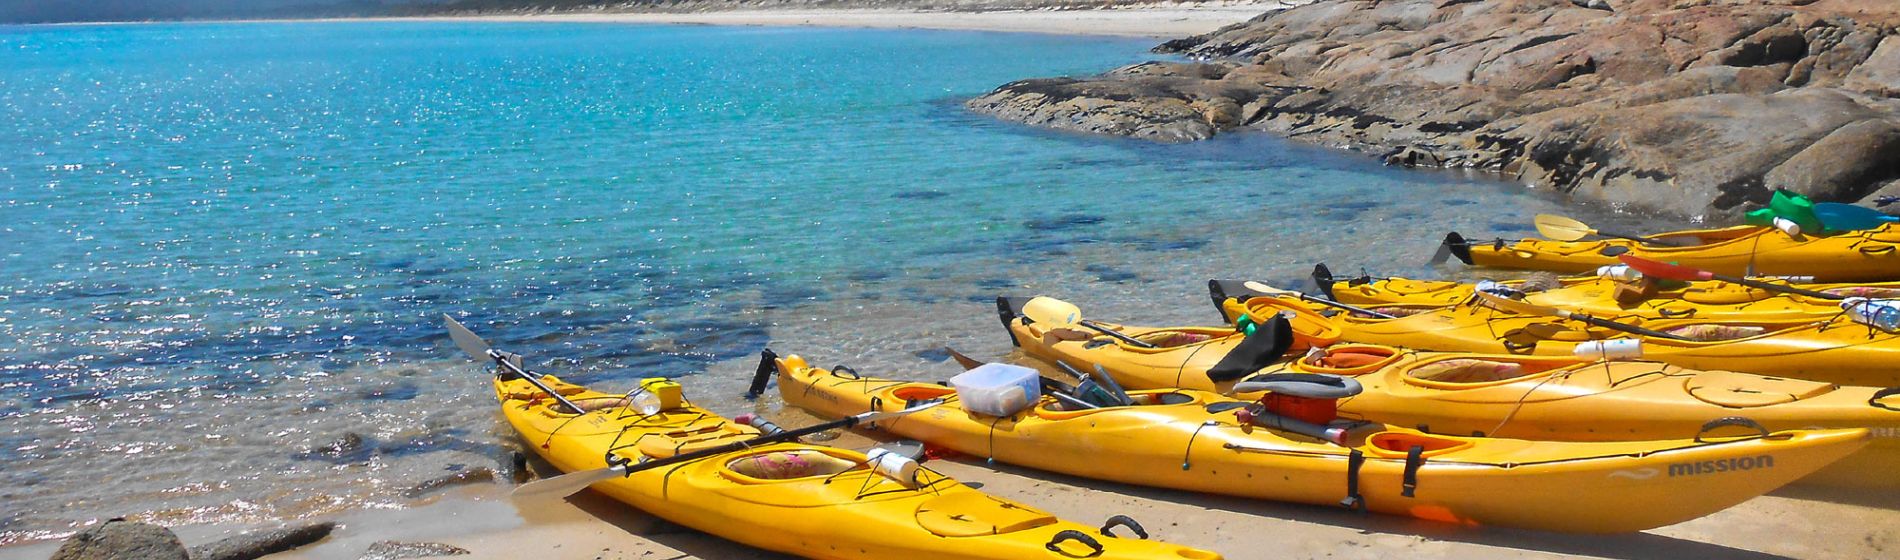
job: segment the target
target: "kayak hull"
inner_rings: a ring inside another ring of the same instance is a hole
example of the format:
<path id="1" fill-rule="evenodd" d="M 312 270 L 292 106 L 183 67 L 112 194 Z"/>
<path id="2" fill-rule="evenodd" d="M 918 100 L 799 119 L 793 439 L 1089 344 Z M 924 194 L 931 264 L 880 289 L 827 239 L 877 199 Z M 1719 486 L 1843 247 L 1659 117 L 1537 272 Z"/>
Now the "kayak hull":
<path id="1" fill-rule="evenodd" d="M 1793 237 L 1773 228 L 1754 226 L 1670 232 L 1649 237 L 1690 242 L 1689 246 L 1658 246 L 1617 239 L 1564 242 L 1538 239 L 1490 242 L 1457 242 L 1461 237 L 1446 240 L 1448 244 L 1459 244 L 1452 252 L 1468 264 L 1485 267 L 1542 270 L 1565 273 L 1581 273 L 1618 263 L 1616 256 L 1625 253 L 1652 260 L 1672 263 L 1728 275 L 1811 276 L 1822 282 L 1867 282 L 1900 280 L 1900 227 L 1890 223 L 1877 228 L 1823 237 L 1811 236 Z"/>
<path id="2" fill-rule="evenodd" d="M 1021 504 L 982 493 L 932 471 L 921 472 L 918 489 L 907 488 L 864 467 L 864 453 L 797 443 L 778 443 L 635 473 L 595 484 L 592 489 L 672 522 L 759 548 L 819 559 L 921 558 L 971 560 L 998 558 L 1065 559 L 1090 553 L 1090 549 L 1072 540 L 1062 543 L 1055 552 L 1046 547 L 1061 531 L 1081 531 L 1105 548 L 1099 558 L 1152 558 L 1219 559 L 1219 554 L 1160 542 L 1107 537 L 1095 528 L 1059 519 Z M 496 380 L 503 415 L 533 451 L 564 472 L 604 469 L 608 455 L 635 461 L 750 439 L 759 435 L 754 428 L 738 425 L 688 403 L 645 417 L 622 406 L 575 415 L 557 412 L 546 395 L 523 380 Z M 772 454 L 794 454 L 802 464 L 837 464 L 836 470 L 791 478 L 760 478 L 739 467 L 749 460 Z M 591 391 L 548 376 L 541 380 L 578 403 L 617 400 L 622 396 Z"/>
<path id="3" fill-rule="evenodd" d="M 1258 373 L 1322 373 L 1353 377 L 1363 386 L 1363 393 L 1337 402 L 1340 416 L 1423 429 L 1435 433 L 1565 441 L 1612 441 L 1692 438 L 1710 421 L 1736 416 L 1748 418 L 1771 430 L 1866 428 L 1875 436 L 1867 448 L 1799 481 L 1806 485 L 1899 488 L 1900 480 L 1890 474 L 1900 467 L 1900 395 L 1882 397 L 1880 387 L 1850 386 L 1722 371 L 1703 371 L 1648 361 L 1601 362 L 1566 356 L 1423 352 L 1371 344 L 1335 344 L 1326 349 L 1335 356 L 1355 356 L 1351 366 L 1328 365 L 1328 359 L 1308 356 L 1271 365 Z M 1114 326 L 1136 339 L 1162 340 L 1168 332 L 1207 333 L 1208 340 L 1157 349 L 1141 348 L 1102 336 L 1080 341 L 1044 337 L 1036 325 L 1019 319 L 1005 324 L 1025 354 L 1046 362 L 1061 361 L 1087 370 L 1099 365 L 1125 387 L 1137 389 L 1182 388 L 1230 393 L 1238 379 L 1216 382 L 1204 374 L 1242 339 L 1231 328 Z M 1521 374 L 1499 379 L 1481 378 L 1438 380 L 1426 373 L 1456 360 L 1505 363 Z"/>
<path id="4" fill-rule="evenodd" d="M 789 403 L 828 417 L 902 405 L 905 400 L 922 397 L 951 399 L 948 404 L 884 425 L 883 430 L 967 454 L 1049 471 L 1118 482 L 1307 504 L 1334 505 L 1347 497 L 1352 450 L 1364 456 L 1355 485 L 1362 505 L 1372 511 L 1466 525 L 1505 526 L 1562 532 L 1611 533 L 1638 531 L 1686 521 L 1732 506 L 1819 469 L 1865 445 L 1866 430 L 1807 431 L 1705 443 L 1683 440 L 1640 442 L 1574 443 L 1435 436 L 1401 428 L 1377 427 L 1348 441 L 1350 448 L 1238 423 L 1231 412 L 1208 412 L 1207 405 L 1234 401 L 1213 393 L 1185 390 L 1134 392 L 1138 401 L 1167 403 L 1082 411 L 1061 411 L 1045 396 L 1041 406 L 1004 418 L 977 415 L 955 407 L 954 392 L 940 386 L 836 375 L 791 356 L 779 360 L 780 390 Z M 1409 444 L 1432 448 L 1416 463 L 1414 483 L 1407 485 Z"/>

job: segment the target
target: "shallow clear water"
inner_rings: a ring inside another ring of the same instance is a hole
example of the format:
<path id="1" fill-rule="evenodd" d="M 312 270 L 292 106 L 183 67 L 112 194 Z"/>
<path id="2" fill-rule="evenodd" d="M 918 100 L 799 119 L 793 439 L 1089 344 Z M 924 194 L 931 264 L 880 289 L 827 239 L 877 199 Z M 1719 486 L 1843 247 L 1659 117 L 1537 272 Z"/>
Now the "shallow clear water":
<path id="1" fill-rule="evenodd" d="M 356 23 L 0 28 L 0 464 L 0 544 L 59 532 L 90 519 L 137 513 L 169 523 L 312 515 L 368 504 L 401 503 L 401 489 L 453 469 L 493 464 L 508 446 L 480 370 L 449 346 L 438 317 L 454 313 L 503 348 L 528 353 L 539 368 L 622 389 L 641 376 L 691 376 L 688 392 L 724 411 L 776 407 L 736 398 L 754 354 L 765 345 L 898 378 L 948 375 L 939 347 L 947 342 L 978 356 L 1008 351 L 988 300 L 999 292 L 1058 294 L 1102 315 L 1137 323 L 1212 320 L 1202 283 L 1214 275 L 1296 280 L 1316 261 L 1415 275 L 1444 230 L 1522 235 L 1531 215 L 1559 203 L 1489 179 L 1385 169 L 1369 158 L 1248 135 L 1172 146 L 1035 131 L 964 112 L 960 101 L 1020 77 L 1096 72 L 1145 58 L 1148 41 L 1018 34 L 607 25 Z M 310 452 L 350 432 L 363 436 L 361 448 L 332 454 Z"/>

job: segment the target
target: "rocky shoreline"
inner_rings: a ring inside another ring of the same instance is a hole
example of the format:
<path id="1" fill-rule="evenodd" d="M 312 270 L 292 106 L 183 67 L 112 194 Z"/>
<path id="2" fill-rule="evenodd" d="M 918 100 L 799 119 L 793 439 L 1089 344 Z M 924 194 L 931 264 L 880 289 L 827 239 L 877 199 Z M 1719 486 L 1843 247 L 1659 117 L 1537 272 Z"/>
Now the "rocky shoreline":
<path id="1" fill-rule="evenodd" d="M 1706 217 L 1731 217 L 1782 186 L 1824 201 L 1859 201 L 1900 193 L 1900 4 L 1889 0 L 1319 0 L 1201 35 L 1163 43 L 1155 51 L 1182 54 L 1193 61 L 1140 63 L 1089 78 L 1047 78 L 1016 81 L 967 103 L 975 111 L 1048 128 L 1176 142 L 1199 140 L 1233 130 L 1255 130 L 1378 154 L 1392 164 L 1491 170 L 1529 185 L 1619 207 Z"/>

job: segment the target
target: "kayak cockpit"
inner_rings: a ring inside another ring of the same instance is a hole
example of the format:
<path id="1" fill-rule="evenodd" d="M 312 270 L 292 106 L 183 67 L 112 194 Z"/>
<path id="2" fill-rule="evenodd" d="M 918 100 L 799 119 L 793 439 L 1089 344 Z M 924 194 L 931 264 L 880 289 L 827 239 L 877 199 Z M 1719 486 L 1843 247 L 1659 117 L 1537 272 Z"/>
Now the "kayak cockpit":
<path id="1" fill-rule="evenodd" d="M 867 467 L 864 463 L 832 455 L 817 449 L 794 449 L 758 452 L 730 459 L 722 472 L 732 481 L 744 484 L 757 484 L 816 477 L 825 477 Z"/>

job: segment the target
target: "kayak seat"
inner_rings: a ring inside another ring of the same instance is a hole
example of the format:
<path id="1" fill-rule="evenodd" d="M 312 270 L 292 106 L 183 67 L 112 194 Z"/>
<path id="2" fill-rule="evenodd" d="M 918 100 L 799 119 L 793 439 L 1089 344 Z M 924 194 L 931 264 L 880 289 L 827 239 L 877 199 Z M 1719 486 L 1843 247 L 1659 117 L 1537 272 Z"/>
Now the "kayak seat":
<path id="1" fill-rule="evenodd" d="M 1711 342 L 1741 339 L 1760 335 L 1766 332 L 1765 327 L 1715 324 L 1695 324 L 1664 329 L 1670 334 L 1696 341 Z"/>
<path id="2" fill-rule="evenodd" d="M 1315 359 L 1308 361 L 1308 365 L 1313 365 L 1328 369 L 1341 370 L 1355 370 L 1379 364 L 1388 360 L 1396 353 L 1389 349 L 1369 347 L 1355 347 L 1343 349 L 1329 349 L 1327 353 Z"/>
<path id="3" fill-rule="evenodd" d="M 1442 383 L 1486 383 L 1513 379 L 1530 373 L 1520 363 L 1475 359 L 1449 359 L 1425 363 L 1413 368 L 1407 372 L 1407 376 L 1414 379 Z"/>
<path id="4" fill-rule="evenodd" d="M 847 471 L 857 467 L 858 463 L 815 451 L 805 450 L 760 453 L 734 459 L 727 464 L 727 468 L 738 474 L 757 479 L 768 480 L 784 480 L 817 476 L 827 476 Z"/>
<path id="5" fill-rule="evenodd" d="M 598 398 L 578 400 L 574 402 L 583 412 L 591 412 L 606 409 L 620 408 L 628 405 L 628 400 L 623 397 L 618 398 Z"/>
<path id="6" fill-rule="evenodd" d="M 1209 334 L 1181 331 L 1158 331 L 1144 334 L 1134 337 L 1157 347 L 1168 348 L 1190 345 L 1210 340 L 1215 337 Z"/>

